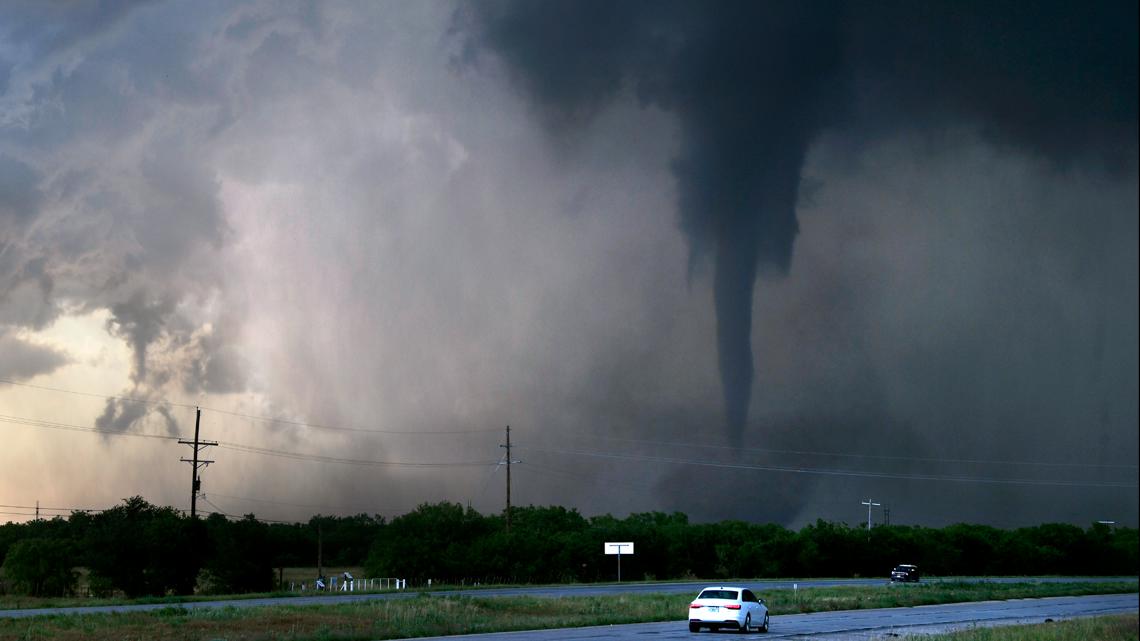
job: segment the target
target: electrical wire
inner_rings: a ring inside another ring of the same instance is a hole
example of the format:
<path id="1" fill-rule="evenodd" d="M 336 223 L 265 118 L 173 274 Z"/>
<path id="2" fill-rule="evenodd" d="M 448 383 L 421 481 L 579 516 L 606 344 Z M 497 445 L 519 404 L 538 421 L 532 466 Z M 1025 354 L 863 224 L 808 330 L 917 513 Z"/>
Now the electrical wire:
<path id="1" fill-rule="evenodd" d="M 198 494 L 197 498 L 214 508 L 220 514 L 229 518 L 237 519 L 241 518 L 226 512 L 216 505 L 209 500 L 205 494 Z"/>
<path id="2" fill-rule="evenodd" d="M 480 467 L 497 464 L 492 461 L 431 462 L 382 461 L 378 460 L 354 459 L 312 454 L 306 454 L 226 442 L 218 442 L 218 448 L 242 452 L 251 453 L 288 459 L 375 467 L 435 468 L 446 467 Z"/>
<path id="3" fill-rule="evenodd" d="M 229 495 L 211 491 L 210 496 L 226 498 L 234 500 L 291 507 L 312 508 L 333 512 L 342 511 L 354 511 L 358 514 L 367 514 L 370 510 L 362 510 L 357 506 L 326 506 L 322 505 L 297 503 L 241 496 Z M 394 512 L 398 510 L 386 510 L 389 512 Z M 372 513 L 379 513 L 373 510 Z"/>
<path id="4" fill-rule="evenodd" d="M 962 476 L 851 471 L 820 468 L 700 461 L 678 458 L 538 447 L 517 445 L 521 449 L 552 454 L 581 456 L 597 458 L 720 468 L 849 477 L 1019 485 L 1069 487 L 1136 488 L 1137 483 L 976 477 Z M 219 448 L 235 451 L 295 460 L 373 467 L 432 468 L 497 466 L 498 461 L 416 462 L 356 459 L 286 451 L 234 443 L 219 442 Z M 0 421 L 53 429 L 178 441 L 178 437 L 99 429 L 5 415 L 0 415 Z"/>
<path id="5" fill-rule="evenodd" d="M 498 432 L 500 428 L 479 428 L 448 430 L 391 430 L 372 428 L 360 428 L 339 426 L 325 423 L 310 422 L 231 411 L 223 409 L 171 401 L 163 399 L 145 399 L 132 397 L 100 394 L 20 382 L 7 379 L 0 379 L 0 383 L 15 386 L 100 399 L 143 404 L 161 407 L 174 407 L 186 409 L 199 409 L 209 412 L 262 422 L 317 429 L 359 433 L 370 433 L 392 435 L 452 435 L 477 433 Z"/>
<path id="6" fill-rule="evenodd" d="M 218 442 L 218 448 L 236 451 L 297 460 L 379 467 L 431 468 L 450 467 L 478 467 L 496 464 L 490 461 L 426 462 L 384 461 L 345 458 L 322 455 L 299 453 L 228 442 Z M 126 436 L 177 441 L 179 437 L 93 428 L 64 423 L 51 422 L 12 416 L 0 415 L 0 421 L 27 426 L 115 436 Z"/>
<path id="7" fill-rule="evenodd" d="M 533 451 L 555 454 L 661 464 L 685 465 L 726 469 L 778 472 L 828 476 L 952 482 L 1059 487 L 1087 487 L 1132 489 L 1138 487 L 1137 483 L 1084 481 L 1070 481 L 1039 479 L 1011 479 L 941 475 L 870 472 L 753 464 L 703 461 L 676 458 L 589 451 L 543 448 L 519 446 Z"/>
<path id="8" fill-rule="evenodd" d="M 205 494 L 199 494 L 198 498 L 215 509 L 217 512 L 206 512 L 206 514 L 217 514 L 227 518 L 239 521 L 248 519 L 248 516 L 239 516 L 226 512 L 221 508 L 209 500 Z M 278 520 L 259 517 L 251 515 L 255 521 L 269 524 L 273 523 L 280 524 L 303 525 L 303 523 L 298 521 Z"/>
<path id="9" fill-rule="evenodd" d="M 1049 467 L 1104 468 L 1125 469 L 1140 469 L 1138 465 L 1081 463 L 1077 462 L 1049 462 L 973 459 L 962 459 L 850 453 L 746 447 L 737 447 L 726 445 L 651 440 L 617 437 L 591 434 L 589 435 L 574 435 L 580 438 L 594 440 L 602 440 L 635 444 L 661 446 L 661 445 L 683 447 L 693 449 L 706 449 L 791 455 L 870 459 L 919 462 L 929 462 L 963 464 L 984 464 Z"/>
<path id="10" fill-rule="evenodd" d="M 725 445 L 629 438 L 592 434 L 583 438 L 643 445 L 682 447 L 692 449 L 726 450 L 787 455 L 832 457 L 839 458 L 960 464 L 1105 469 L 1140 469 L 1140 466 L 1129 464 L 1112 464 L 959 458 L 918 457 L 881 454 L 866 454 L 803 450 L 747 447 L 737 448 Z M 170 401 L 99 394 L 20 382 L 7 379 L 0 379 L 1 384 L 110 400 L 189 409 L 197 408 L 213 413 L 274 424 L 344 432 L 395 435 L 453 435 L 498 432 L 501 428 L 479 428 L 456 430 L 392 430 L 346 427 L 323 423 L 310 422 L 258 415 Z M 111 435 L 132 435 L 173 440 L 178 438 L 78 427 L 55 424 L 57 429 L 77 429 L 83 431 L 97 431 Z M 0 421 L 26 423 L 35 420 L 0 416 Z M 275 455 L 293 458 L 293 454 L 280 452 Z M 37 421 L 49 426 L 47 421 Z"/>
<path id="11" fill-rule="evenodd" d="M 0 415 L 0 422 L 19 424 L 27 426 L 78 432 L 103 434 L 110 436 L 123 436 L 177 441 L 179 437 L 175 436 L 140 433 L 74 425 L 74 424 L 63 423 L 5 415 Z"/>
<path id="12" fill-rule="evenodd" d="M 82 512 L 87 513 L 98 512 L 102 512 L 102 509 L 80 508 L 63 508 L 29 505 L 0 505 L 0 508 L 17 509 L 24 509 L 46 511 L 71 513 L 72 512 Z"/>
<path id="13" fill-rule="evenodd" d="M 551 474 L 567 478 L 574 479 L 595 485 L 604 480 L 596 476 L 568 471 L 528 462 L 526 466 L 519 469 L 524 473 Z M 625 490 L 631 490 L 640 494 L 651 494 L 655 489 L 647 484 L 631 482 L 627 480 L 618 482 L 606 481 L 606 490 L 617 488 Z"/>

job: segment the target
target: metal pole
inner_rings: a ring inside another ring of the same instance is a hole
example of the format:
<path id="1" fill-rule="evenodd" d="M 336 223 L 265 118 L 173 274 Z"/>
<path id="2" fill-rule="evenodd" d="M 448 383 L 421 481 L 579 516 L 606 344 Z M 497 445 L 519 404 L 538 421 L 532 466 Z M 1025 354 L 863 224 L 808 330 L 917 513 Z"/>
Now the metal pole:
<path id="1" fill-rule="evenodd" d="M 511 523 L 511 463 L 512 465 L 510 434 L 509 424 L 506 428 L 506 444 L 499 446 L 506 449 L 506 510 L 505 515 L 506 531 L 509 535 Z"/>
<path id="2" fill-rule="evenodd" d="M 508 533 L 510 532 L 511 516 L 511 454 L 510 429 L 509 424 L 506 428 L 506 452 L 507 456 L 506 479 L 506 529 Z"/>

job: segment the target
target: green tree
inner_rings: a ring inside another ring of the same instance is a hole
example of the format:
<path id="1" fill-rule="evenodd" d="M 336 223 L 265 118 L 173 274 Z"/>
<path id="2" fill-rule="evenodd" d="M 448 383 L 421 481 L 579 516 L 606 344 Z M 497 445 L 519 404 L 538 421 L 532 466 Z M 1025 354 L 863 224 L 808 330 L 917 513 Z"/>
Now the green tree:
<path id="1" fill-rule="evenodd" d="M 381 534 L 373 545 L 365 565 L 367 573 L 374 576 L 386 576 L 407 578 L 417 581 L 459 581 L 474 574 L 471 570 L 472 548 L 475 542 L 495 531 L 494 520 L 484 517 L 474 510 L 454 503 L 442 502 L 435 504 L 423 504 L 410 513 L 398 517 L 381 530 Z"/>
<path id="2" fill-rule="evenodd" d="M 251 592 L 266 592 L 273 588 L 273 550 L 266 544 L 268 539 L 268 526 L 260 522 L 251 514 L 236 522 L 229 522 L 222 515 L 213 514 L 205 521 L 208 534 L 210 555 L 205 567 L 206 578 L 211 592 L 229 594 Z"/>
<path id="3" fill-rule="evenodd" d="M 202 522 L 196 519 L 183 518 L 174 508 L 154 506 L 137 496 L 124 500 L 124 505 L 112 508 L 92 517 L 83 540 L 86 562 L 92 576 L 92 586 L 95 591 L 120 590 L 130 597 L 149 595 L 192 594 L 206 552 L 204 548 L 206 541 Z"/>
<path id="4" fill-rule="evenodd" d="M 73 566 L 75 560 L 73 544 L 68 540 L 51 538 L 27 538 L 15 542 L 9 549 L 2 566 L 6 577 L 14 591 L 34 596 L 67 596 L 74 593 L 78 576 Z"/>

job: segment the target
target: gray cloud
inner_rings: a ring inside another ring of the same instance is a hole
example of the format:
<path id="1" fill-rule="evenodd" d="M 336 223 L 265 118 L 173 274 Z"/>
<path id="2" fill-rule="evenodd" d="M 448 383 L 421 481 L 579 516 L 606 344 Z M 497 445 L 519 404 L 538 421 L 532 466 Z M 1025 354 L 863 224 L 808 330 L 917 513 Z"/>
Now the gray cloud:
<path id="1" fill-rule="evenodd" d="M 140 291 L 131 296 L 128 300 L 111 306 L 112 317 L 108 322 L 108 329 L 127 341 L 134 353 L 134 368 L 132 376 L 136 384 L 147 379 L 147 350 L 161 335 L 174 306 L 174 301 L 170 298 L 155 300 L 150 300 L 145 293 Z"/>
<path id="2" fill-rule="evenodd" d="M 129 430 L 139 421 L 149 414 L 149 406 L 144 402 L 135 402 L 128 400 L 108 399 L 105 404 L 103 412 L 94 420 L 95 428 L 106 431 L 125 432 Z M 139 392 L 139 388 L 135 388 L 134 392 Z"/>
<path id="3" fill-rule="evenodd" d="M 0 378 L 21 381 L 50 373 L 72 361 L 67 354 L 49 347 L 33 344 L 7 333 L 0 331 L 0 353 L 5 354 L 0 366 Z"/>
<path id="4" fill-rule="evenodd" d="M 520 455 L 515 501 L 574 505 L 588 512 L 682 509 L 702 518 L 738 517 L 798 523 L 821 517 L 855 521 L 866 494 L 891 501 L 900 522 L 975 520 L 1004 524 L 1136 516 L 1135 491 L 942 483 L 700 467 L 691 462 L 874 472 L 1118 481 L 1136 461 L 1136 176 L 1118 152 L 1135 145 L 1135 98 L 1126 101 L 1128 67 L 1095 71 L 1084 92 L 1092 105 L 1072 114 L 1071 89 L 1100 58 L 1075 45 L 1057 84 L 1018 74 L 1026 56 L 1061 66 L 1067 56 L 1029 54 L 1063 9 L 1046 8 L 1034 35 L 1012 34 L 1007 51 L 965 46 L 993 42 L 973 5 L 964 5 L 960 31 L 932 32 L 953 5 L 878 5 L 815 20 L 817 6 L 739 5 L 729 26 L 696 4 L 622 3 L 587 16 L 577 3 L 460 5 L 425 2 L 402 5 L 140 5 L 88 30 L 78 18 L 58 41 L 1 31 L 0 58 L 9 62 L 0 154 L 33 173 L 19 234 L 0 240 L 0 325 L 37 330 L 65 314 L 105 313 L 108 333 L 130 348 L 130 381 L 119 396 L 155 401 L 156 406 L 112 400 L 89 413 L 105 429 L 185 432 L 193 413 L 161 400 L 306 422 L 389 430 L 379 434 L 314 429 L 203 411 L 205 438 L 339 457 L 441 462 L 498 459 L 500 433 L 425 434 L 421 431 L 514 428 Z M 503 478 L 486 468 L 377 469 L 223 452 L 207 483 L 220 494 L 392 511 L 443 498 L 499 510 Z M 125 470 L 99 488 L 112 498 L 154 487 L 152 500 L 182 504 L 169 464 L 131 459 L 130 439 L 108 439 Z M 892 54 L 911 41 L 896 25 L 908 23 L 954 55 L 918 46 L 913 67 Z M 756 486 L 769 501 L 713 504 L 692 488 L 722 488 L 725 495 Z M 501 55 L 473 54 L 464 20 L 482 20 Z M 312 509 L 235 505 L 213 497 L 225 509 L 304 519 Z M 725 401 L 734 409 L 742 452 L 724 448 Z M 1094 31 L 1104 5 L 1074 24 L 1075 43 Z M 979 459 L 1088 464 L 1005 467 L 959 461 Z M 606 460 L 567 450 L 687 461 Z M 1068 118 L 1074 135 L 1040 129 Z M 761 294 L 751 297 L 753 279 L 767 274 Z M 800 44 L 829 42 L 804 58 Z M 1017 108 L 1036 115 L 1020 129 Z M 759 180 L 764 192 L 733 191 Z M 999 97 L 994 86 L 1027 87 Z"/>
<path id="5" fill-rule="evenodd" d="M 0 291 L 0 328 L 7 326 L 27 327 L 39 329 L 44 327 L 55 318 L 58 310 L 52 296 L 55 284 L 53 277 L 46 270 L 47 259 L 42 256 L 19 262 L 23 258 L 16 244 L 0 247 L 0 283 L 3 287 Z"/>
<path id="6" fill-rule="evenodd" d="M 39 205 L 42 196 L 38 188 L 40 177 L 30 166 L 11 156 L 0 154 L 0 219 L 6 223 L 5 228 L 11 226 L 10 232 L 20 227 L 22 223 L 32 218 Z"/>

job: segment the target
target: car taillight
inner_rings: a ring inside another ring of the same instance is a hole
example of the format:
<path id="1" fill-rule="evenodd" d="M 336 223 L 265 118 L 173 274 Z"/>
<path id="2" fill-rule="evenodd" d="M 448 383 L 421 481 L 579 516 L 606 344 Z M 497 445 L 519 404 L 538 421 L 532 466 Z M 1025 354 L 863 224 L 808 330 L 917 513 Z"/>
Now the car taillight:
<path id="1" fill-rule="evenodd" d="M 723 606 L 727 609 L 734 610 L 738 610 L 742 607 L 738 604 L 730 604 L 725 606 Z"/>
<path id="2" fill-rule="evenodd" d="M 695 602 L 690 604 L 690 609 L 698 609 L 703 606 Z"/>

